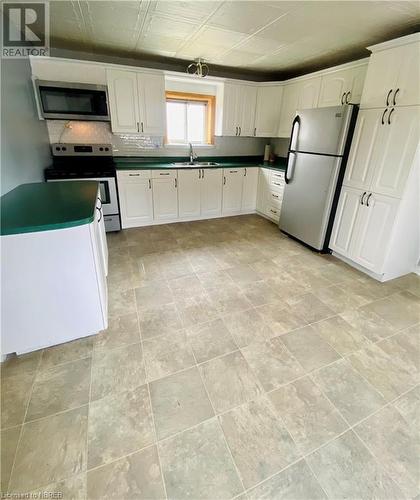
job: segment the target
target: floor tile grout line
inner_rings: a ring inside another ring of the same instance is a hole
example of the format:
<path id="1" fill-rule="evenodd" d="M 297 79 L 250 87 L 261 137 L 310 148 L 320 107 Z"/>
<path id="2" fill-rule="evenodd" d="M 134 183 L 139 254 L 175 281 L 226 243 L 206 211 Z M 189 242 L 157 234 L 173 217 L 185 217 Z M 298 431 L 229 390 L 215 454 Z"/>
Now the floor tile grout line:
<path id="1" fill-rule="evenodd" d="M 208 390 L 206 385 L 202 374 L 200 369 L 197 364 L 197 370 L 206 393 L 209 401 L 216 420 L 221 431 L 223 439 L 228 451 L 233 464 L 237 475 L 240 481 L 242 488 L 241 494 L 245 492 L 246 490 L 243 480 L 242 475 L 237 465 L 227 439 L 222 425 L 218 416 L 216 412 Z M 193 356 L 197 363 L 194 352 L 193 351 Z"/>
<path id="2" fill-rule="evenodd" d="M 153 445 L 155 446 L 158 460 L 159 464 L 160 474 L 161 479 L 165 497 L 167 500 L 167 491 L 160 454 L 157 437 L 157 432 L 152 401 L 149 382 L 148 383 L 148 378 L 143 342 L 143 337 L 142 332 L 140 326 L 140 320 L 138 311 L 136 306 L 137 322 L 139 327 L 139 336 L 141 344 L 142 354 L 142 360 L 144 368 L 145 376 L 145 383 L 147 387 L 147 390 L 150 408 L 152 424 L 153 427 L 154 441 Z M 136 301 L 136 305 L 137 307 L 137 298 Z"/>
<path id="3" fill-rule="evenodd" d="M 94 346 L 93 342 L 92 349 L 92 353 L 90 369 L 90 377 L 89 392 L 88 405 L 87 418 L 86 441 L 86 471 L 85 469 L 86 477 L 86 499 L 88 492 L 88 477 L 87 473 L 89 461 L 89 434 L 90 414 L 92 398 L 93 375 L 94 361 L 94 351 L 93 353 Z"/>
<path id="4" fill-rule="evenodd" d="M 13 461 L 7 486 L 7 492 L 9 492 L 12 482 L 13 475 L 16 463 L 16 460 L 23 435 L 26 418 L 28 410 L 32 397 L 34 386 L 35 386 L 37 373 L 40 367 L 42 359 L 44 354 L 44 349 L 42 351 L 35 370 L 33 379 L 29 393 L 24 414 L 16 447 Z"/>

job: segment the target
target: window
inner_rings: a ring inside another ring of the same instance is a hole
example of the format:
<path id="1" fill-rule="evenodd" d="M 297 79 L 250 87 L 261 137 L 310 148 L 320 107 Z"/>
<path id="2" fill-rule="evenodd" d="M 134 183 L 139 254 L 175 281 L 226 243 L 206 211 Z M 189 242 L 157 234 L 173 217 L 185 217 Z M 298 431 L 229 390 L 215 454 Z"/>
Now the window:
<path id="1" fill-rule="evenodd" d="M 211 95 L 195 94 L 167 91 L 166 94 L 166 104 L 167 126 L 166 143 L 173 145 L 184 145 L 189 143 L 198 144 L 213 144 L 214 136 L 214 125 L 215 97 Z"/>

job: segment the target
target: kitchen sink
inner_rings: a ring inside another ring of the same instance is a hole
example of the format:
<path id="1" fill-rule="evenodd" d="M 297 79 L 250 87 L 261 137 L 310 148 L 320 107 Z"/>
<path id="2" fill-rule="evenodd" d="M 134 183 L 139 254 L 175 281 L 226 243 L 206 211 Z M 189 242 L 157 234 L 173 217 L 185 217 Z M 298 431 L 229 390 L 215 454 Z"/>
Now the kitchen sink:
<path id="1" fill-rule="evenodd" d="M 176 162 L 172 164 L 175 166 L 181 166 L 194 168 L 195 167 L 214 166 L 218 166 L 219 164 L 215 162 Z"/>

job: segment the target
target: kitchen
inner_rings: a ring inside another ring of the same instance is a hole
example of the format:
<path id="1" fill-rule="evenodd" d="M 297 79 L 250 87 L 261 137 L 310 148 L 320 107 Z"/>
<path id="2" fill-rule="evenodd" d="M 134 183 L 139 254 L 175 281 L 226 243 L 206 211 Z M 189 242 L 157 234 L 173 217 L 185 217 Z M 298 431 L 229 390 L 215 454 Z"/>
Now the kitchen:
<path id="1" fill-rule="evenodd" d="M 84 2 L 79 13 L 70 2 L 50 2 L 51 54 L 2 62 L 2 490 L 4 494 L 46 492 L 68 498 L 233 498 L 243 494 L 251 498 L 414 498 L 418 493 L 418 448 L 415 418 L 419 400 L 420 251 L 419 192 L 420 63 L 419 6 L 411 2 Z M 79 19 L 90 23 L 96 46 L 66 37 L 63 20 L 86 37 Z M 111 29 L 112 23 L 136 23 L 132 32 Z M 130 36 L 137 40 L 138 53 L 128 51 Z M 333 26 L 343 11 L 351 22 Z M 328 44 L 335 43 L 336 51 L 328 56 Z M 362 21 L 358 16 L 361 5 L 367 14 Z M 307 37 L 299 40 L 304 23 Z M 309 26 L 311 15 L 320 23 Z"/>

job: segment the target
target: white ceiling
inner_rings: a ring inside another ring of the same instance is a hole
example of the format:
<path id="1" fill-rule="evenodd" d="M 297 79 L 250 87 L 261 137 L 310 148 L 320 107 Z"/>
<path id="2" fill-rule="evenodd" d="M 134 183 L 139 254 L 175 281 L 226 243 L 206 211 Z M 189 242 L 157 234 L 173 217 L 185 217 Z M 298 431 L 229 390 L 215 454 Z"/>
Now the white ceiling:
<path id="1" fill-rule="evenodd" d="M 367 45 L 388 39 L 414 30 L 420 22 L 420 1 L 240 1 L 120 1 L 71 0 L 50 2 L 52 46 L 75 47 L 81 50 L 105 53 L 110 50 L 131 57 L 139 57 L 143 54 L 191 60 L 200 57 L 213 64 L 265 72 L 282 72 L 297 73 L 310 69 L 336 64 L 367 55 L 363 50 Z"/>

